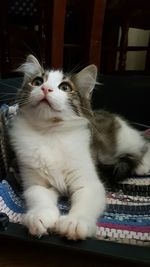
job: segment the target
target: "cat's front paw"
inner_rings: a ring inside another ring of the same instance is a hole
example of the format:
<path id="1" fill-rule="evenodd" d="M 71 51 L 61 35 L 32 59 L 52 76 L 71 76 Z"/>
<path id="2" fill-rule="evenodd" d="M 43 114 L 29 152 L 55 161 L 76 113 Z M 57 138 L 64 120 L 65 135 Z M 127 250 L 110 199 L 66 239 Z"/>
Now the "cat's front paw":
<path id="1" fill-rule="evenodd" d="M 43 208 L 44 209 L 38 208 L 40 209 L 34 209 L 27 212 L 23 217 L 23 223 L 28 229 L 30 234 L 40 237 L 43 235 L 47 235 L 49 231 L 53 231 L 55 227 L 55 225 L 59 217 L 59 212 L 57 209 Z"/>
<path id="2" fill-rule="evenodd" d="M 61 216 L 57 222 L 56 225 L 56 232 L 63 236 L 66 236 L 68 239 L 73 240 L 83 240 L 87 238 L 87 237 L 91 237 L 95 235 L 96 229 L 96 223 L 93 221 L 89 221 L 85 219 L 82 217 L 76 217 L 71 215 L 67 215 L 65 216 Z"/>

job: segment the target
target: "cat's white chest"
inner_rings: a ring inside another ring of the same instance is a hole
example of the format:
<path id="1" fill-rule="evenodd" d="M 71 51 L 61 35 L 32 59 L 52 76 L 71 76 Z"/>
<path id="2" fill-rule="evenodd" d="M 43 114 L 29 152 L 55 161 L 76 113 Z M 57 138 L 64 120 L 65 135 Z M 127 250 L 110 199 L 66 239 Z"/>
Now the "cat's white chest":
<path id="1" fill-rule="evenodd" d="M 38 175 L 39 173 L 41 178 L 46 179 L 48 180 L 51 185 L 58 189 L 59 187 L 59 191 L 66 192 L 67 190 L 63 173 L 64 173 L 64 169 L 67 168 L 67 160 L 68 153 L 67 148 L 65 151 L 64 146 L 65 148 L 64 142 L 52 134 L 47 134 L 45 135 L 40 135 L 36 137 L 36 142 L 32 139 L 32 144 L 29 152 L 31 156 L 31 160 L 30 165 L 31 163 L 32 167 L 38 169 Z"/>
<path id="2" fill-rule="evenodd" d="M 14 127 L 13 137 L 15 144 L 17 153 L 20 160 L 23 165 L 29 166 L 29 168 L 35 169 L 38 174 L 42 179 L 46 179 L 55 187 L 60 189 L 60 191 L 66 191 L 66 181 L 65 179 L 68 172 L 76 169 L 80 163 L 80 158 L 88 153 L 89 131 L 82 127 L 78 129 L 72 131 L 71 128 L 66 131 L 61 129 L 61 127 L 56 130 L 52 128 L 45 131 L 38 131 L 29 126 L 24 123 L 20 123 Z"/>

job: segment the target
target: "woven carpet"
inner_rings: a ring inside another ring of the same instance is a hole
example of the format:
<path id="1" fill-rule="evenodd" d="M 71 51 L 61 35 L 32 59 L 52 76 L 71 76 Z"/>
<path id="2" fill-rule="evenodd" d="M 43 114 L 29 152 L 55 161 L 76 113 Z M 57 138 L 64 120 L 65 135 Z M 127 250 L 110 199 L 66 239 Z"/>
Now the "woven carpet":
<path id="1" fill-rule="evenodd" d="M 102 217 L 98 218 L 97 223 L 97 227 L 96 238 L 101 240 L 114 241 L 122 243 L 134 244 L 143 245 L 150 245 L 150 176 L 145 177 L 140 177 L 130 178 L 125 181 L 121 183 L 114 189 L 108 189 L 107 194 L 107 207 Z M 0 212 L 4 212 L 8 215 L 11 222 L 20 223 L 22 219 L 22 215 L 25 211 L 25 206 L 21 196 L 16 193 L 11 186 L 8 181 L 4 180 L 0 183 Z M 69 208 L 68 206 L 68 202 L 61 200 L 58 204 L 60 211 L 63 213 L 67 212 Z"/>

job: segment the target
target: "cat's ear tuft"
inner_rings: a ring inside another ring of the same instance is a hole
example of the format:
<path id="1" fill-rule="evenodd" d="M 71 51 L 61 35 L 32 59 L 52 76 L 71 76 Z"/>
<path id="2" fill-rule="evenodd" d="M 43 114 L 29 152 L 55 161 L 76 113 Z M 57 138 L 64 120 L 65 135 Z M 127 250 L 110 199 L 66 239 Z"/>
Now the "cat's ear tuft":
<path id="1" fill-rule="evenodd" d="M 40 65 L 40 64 L 36 57 L 31 54 L 30 53 L 27 57 L 26 62 L 31 63 L 37 65 L 41 66 Z"/>
<path id="2" fill-rule="evenodd" d="M 22 72 L 24 75 L 25 79 L 29 79 L 34 75 L 41 75 L 43 73 L 43 69 L 38 60 L 32 55 L 28 55 L 25 63 L 22 64 L 17 70 L 18 72 Z"/>
<path id="3" fill-rule="evenodd" d="M 77 87 L 82 97 L 89 98 L 90 96 L 90 94 L 94 88 L 96 83 L 97 73 L 97 68 L 94 64 L 88 66 L 75 75 L 74 80 L 75 84 Z"/>

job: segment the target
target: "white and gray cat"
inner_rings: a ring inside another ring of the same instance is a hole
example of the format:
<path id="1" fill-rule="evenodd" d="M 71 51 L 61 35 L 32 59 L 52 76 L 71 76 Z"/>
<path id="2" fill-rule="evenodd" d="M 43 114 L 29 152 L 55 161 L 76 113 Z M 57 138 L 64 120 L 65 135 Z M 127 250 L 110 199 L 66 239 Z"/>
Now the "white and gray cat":
<path id="1" fill-rule="evenodd" d="M 92 66 L 88 67 L 76 75 L 73 81 L 69 76 L 65 76 L 62 71 L 44 71 L 36 59 L 30 55 L 27 59 L 26 63 L 21 66 L 20 70 L 24 72 L 24 79 L 23 86 L 18 95 L 19 109 L 17 114 L 14 118 L 10 132 L 11 142 L 17 156 L 24 189 L 24 196 L 26 203 L 27 211 L 22 222 L 28 227 L 30 234 L 40 236 L 46 234 L 50 231 L 54 231 L 65 236 L 69 239 L 83 239 L 94 235 L 97 217 L 104 211 L 105 205 L 105 189 L 97 174 L 90 150 L 90 144 L 91 136 L 88 119 L 82 115 L 82 110 L 79 104 L 82 96 L 87 96 L 94 86 L 96 77 L 96 67 Z M 67 215 L 61 216 L 57 206 L 58 196 L 66 194 L 69 196 L 71 201 L 71 208 Z"/>
<path id="2" fill-rule="evenodd" d="M 95 232 L 96 219 L 104 210 L 106 202 L 105 191 L 103 184 L 98 176 L 96 166 L 99 161 L 102 165 L 113 165 L 120 170 L 125 165 L 124 172 L 131 167 L 132 171 L 138 174 L 148 173 L 149 167 L 150 151 L 149 146 L 139 132 L 132 128 L 122 119 L 118 116 L 102 111 L 93 112 L 90 106 L 90 95 L 96 83 L 97 69 L 94 65 L 90 65 L 78 73 L 71 75 L 66 75 L 61 71 L 57 70 L 45 71 L 34 56 L 29 55 L 25 63 L 19 68 L 24 74 L 24 80 L 23 85 L 18 94 L 19 111 L 12 121 L 12 126 L 10 130 L 11 143 L 16 154 L 20 169 L 24 190 L 24 197 L 26 202 L 27 210 L 23 222 L 28 228 L 31 234 L 40 236 L 46 234 L 50 231 L 55 231 L 60 234 L 65 236 L 69 239 L 82 239 L 93 236 Z M 71 208 L 67 215 L 60 215 L 57 205 L 58 197 L 67 193 L 71 200 Z"/>

